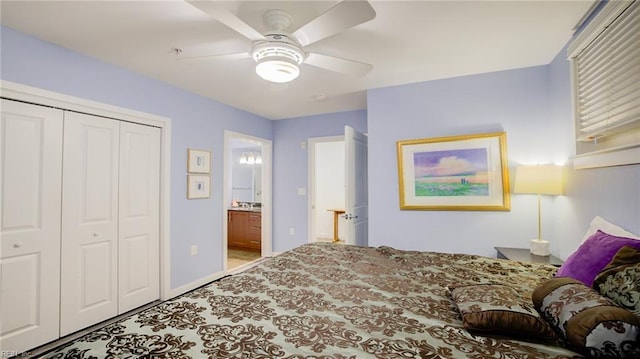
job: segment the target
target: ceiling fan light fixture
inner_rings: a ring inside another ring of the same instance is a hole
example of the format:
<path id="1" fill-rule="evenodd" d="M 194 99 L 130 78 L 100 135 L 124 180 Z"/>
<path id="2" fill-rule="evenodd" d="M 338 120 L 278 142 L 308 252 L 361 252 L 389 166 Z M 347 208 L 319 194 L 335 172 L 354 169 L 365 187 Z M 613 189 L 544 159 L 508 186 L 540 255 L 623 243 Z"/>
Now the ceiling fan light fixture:
<path id="1" fill-rule="evenodd" d="M 256 73 L 265 80 L 277 83 L 284 83 L 289 82 L 295 79 L 299 76 L 300 71 L 296 63 L 285 58 L 277 58 L 267 58 L 259 61 L 256 67 Z"/>
<path id="2" fill-rule="evenodd" d="M 256 68 L 256 73 L 262 78 L 268 81 L 278 83 L 284 83 L 289 82 L 297 78 L 300 72 L 299 66 L 304 59 L 304 53 L 301 48 L 289 39 L 286 35 L 277 34 L 267 35 L 272 40 L 255 42 L 252 51 L 252 56 L 257 63 Z"/>

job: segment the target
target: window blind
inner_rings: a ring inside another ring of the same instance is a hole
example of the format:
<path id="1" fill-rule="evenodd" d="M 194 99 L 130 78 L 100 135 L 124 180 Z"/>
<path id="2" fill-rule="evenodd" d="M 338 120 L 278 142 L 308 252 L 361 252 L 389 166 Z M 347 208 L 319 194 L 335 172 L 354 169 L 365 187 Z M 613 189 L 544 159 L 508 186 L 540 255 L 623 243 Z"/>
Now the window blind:
<path id="1" fill-rule="evenodd" d="M 616 16 L 610 24 L 606 24 L 599 34 L 584 47 L 578 50 L 572 58 L 575 78 L 576 132 L 577 141 L 595 141 L 640 128 L 640 1 L 634 1 L 620 14 Z"/>

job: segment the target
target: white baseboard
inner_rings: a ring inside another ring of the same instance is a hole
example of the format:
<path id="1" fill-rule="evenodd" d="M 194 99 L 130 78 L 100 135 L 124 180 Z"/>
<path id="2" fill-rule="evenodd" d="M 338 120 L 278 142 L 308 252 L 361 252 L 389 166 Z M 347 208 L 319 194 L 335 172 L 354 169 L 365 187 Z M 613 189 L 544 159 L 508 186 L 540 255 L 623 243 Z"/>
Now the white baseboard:
<path id="1" fill-rule="evenodd" d="M 226 275 L 224 271 L 221 271 L 192 282 L 171 290 L 170 293 L 170 298 L 173 298 L 211 282 L 221 278 Z"/>

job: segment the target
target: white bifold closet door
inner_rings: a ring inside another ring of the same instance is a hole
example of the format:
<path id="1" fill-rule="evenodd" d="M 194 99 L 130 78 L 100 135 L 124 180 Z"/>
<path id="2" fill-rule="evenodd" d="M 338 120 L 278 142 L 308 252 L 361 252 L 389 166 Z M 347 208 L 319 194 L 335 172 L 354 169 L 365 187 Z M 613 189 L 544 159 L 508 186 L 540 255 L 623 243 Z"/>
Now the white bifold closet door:
<path id="1" fill-rule="evenodd" d="M 61 337 L 77 330 L 117 315 L 117 286 L 118 195 L 119 139 L 119 121 L 77 113 L 69 112 L 65 114 L 64 135 L 62 230 L 61 283 L 61 316 L 60 321 Z"/>
<path id="2" fill-rule="evenodd" d="M 159 298 L 159 189 L 160 129 L 83 114 L 66 112 L 64 121 L 63 196 L 62 200 L 61 301 L 60 334 L 65 335 Z"/>
<path id="3" fill-rule="evenodd" d="M 162 131 L 158 128 L 121 122 L 120 135 L 119 223 L 118 249 L 119 269 L 118 285 L 119 301 L 119 314 L 143 305 L 159 298 L 159 202 L 160 184 L 159 180 L 160 166 L 160 136 Z"/>
<path id="4" fill-rule="evenodd" d="M 0 345 L 1 350 L 21 352 L 57 338 L 59 334 L 59 296 L 61 187 L 63 111 L 2 99 L 2 119 L 0 127 L 0 198 L 1 202 L 0 225 L 0 306 L 1 310 Z"/>

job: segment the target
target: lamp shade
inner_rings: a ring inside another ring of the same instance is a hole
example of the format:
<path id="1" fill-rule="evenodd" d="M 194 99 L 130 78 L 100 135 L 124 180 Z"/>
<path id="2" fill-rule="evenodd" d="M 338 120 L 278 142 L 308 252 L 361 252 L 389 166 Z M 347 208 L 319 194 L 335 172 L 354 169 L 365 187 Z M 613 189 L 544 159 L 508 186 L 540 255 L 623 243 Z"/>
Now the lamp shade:
<path id="1" fill-rule="evenodd" d="M 533 194 L 560 195 L 563 193 L 563 167 L 551 165 L 541 165 L 539 166 L 520 166 L 516 168 L 516 173 L 514 189 L 514 193 Z"/>

